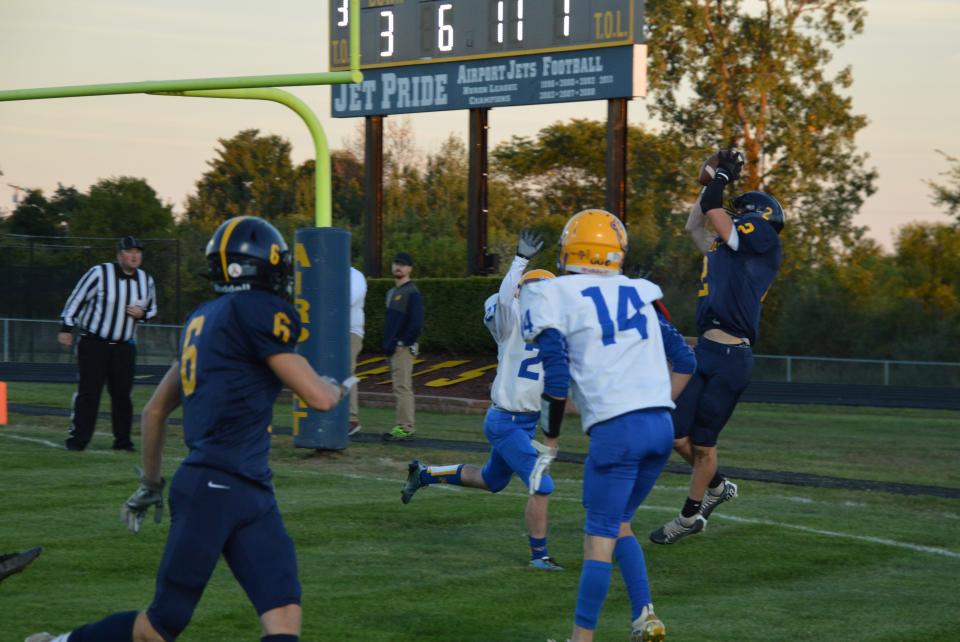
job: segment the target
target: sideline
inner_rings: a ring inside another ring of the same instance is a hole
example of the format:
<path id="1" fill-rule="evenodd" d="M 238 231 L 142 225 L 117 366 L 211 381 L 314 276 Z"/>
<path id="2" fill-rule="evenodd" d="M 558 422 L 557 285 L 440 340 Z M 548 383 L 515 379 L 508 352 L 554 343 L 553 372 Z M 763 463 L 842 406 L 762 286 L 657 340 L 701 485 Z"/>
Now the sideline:
<path id="1" fill-rule="evenodd" d="M 960 500 L 960 488 L 858 479 L 795 472 L 723 466 L 724 472 L 732 478 L 765 483 L 810 487 L 879 492 L 910 496 L 926 496 Z M 485 442 L 433 439 L 417 437 L 409 440 L 388 443 L 391 447 L 436 450 L 450 450 L 464 452 L 487 452 L 490 446 Z M 71 410 L 57 407 L 27 404 L 10 404 L 8 412 L 33 416 L 70 416 Z M 360 433 L 348 439 L 350 443 L 358 444 L 383 443 L 379 434 Z M 582 453 L 574 453 L 561 451 L 556 460 L 563 463 L 582 464 L 586 456 Z M 688 476 L 691 470 L 686 464 L 667 463 L 664 473 Z M 275 435 L 290 435 L 290 427 L 276 425 L 273 429 Z M 172 417 L 167 423 L 177 426 L 182 425 L 182 420 Z M 109 412 L 100 412 L 97 419 L 109 419 Z M 139 422 L 139 415 L 135 415 L 134 420 Z"/>

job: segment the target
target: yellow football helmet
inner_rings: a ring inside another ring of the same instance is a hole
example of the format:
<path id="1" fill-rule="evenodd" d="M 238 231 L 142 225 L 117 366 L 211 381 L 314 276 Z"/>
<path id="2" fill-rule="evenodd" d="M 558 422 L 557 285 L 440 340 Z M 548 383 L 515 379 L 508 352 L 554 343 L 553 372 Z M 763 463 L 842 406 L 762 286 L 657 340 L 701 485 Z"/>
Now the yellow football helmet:
<path id="1" fill-rule="evenodd" d="M 567 272 L 603 274 L 621 273 L 628 244 L 627 234 L 623 223 L 611 213 L 600 209 L 586 209 L 572 216 L 566 224 L 559 240 L 558 270 Z"/>
<path id="2" fill-rule="evenodd" d="M 556 278 L 555 274 L 547 270 L 541 269 L 534 269 L 522 275 L 518 284 L 518 289 L 527 283 Z"/>

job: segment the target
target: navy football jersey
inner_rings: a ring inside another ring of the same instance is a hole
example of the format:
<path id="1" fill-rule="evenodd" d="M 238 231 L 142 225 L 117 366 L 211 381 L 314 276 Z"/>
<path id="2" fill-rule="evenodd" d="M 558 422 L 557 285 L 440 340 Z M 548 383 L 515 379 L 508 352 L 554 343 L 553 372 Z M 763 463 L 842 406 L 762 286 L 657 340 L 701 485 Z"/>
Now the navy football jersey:
<path id="1" fill-rule="evenodd" d="M 718 238 L 714 247 L 704 257 L 697 313 L 698 332 L 702 333 L 712 328 L 718 328 L 732 335 L 749 339 L 755 345 L 758 333 L 762 300 L 777 274 L 782 258 L 781 244 L 777 232 L 767 221 L 753 217 L 734 220 L 739 240 L 739 248 L 736 252 Z"/>
<path id="2" fill-rule="evenodd" d="M 290 303 L 268 292 L 252 290 L 221 296 L 198 307 L 187 319 L 181 340 L 180 379 L 183 408 L 184 438 L 190 452 L 183 463 L 213 467 L 270 486 L 271 473 L 268 466 L 268 458 L 273 406 L 282 384 L 266 363 L 266 358 L 274 354 L 294 351 L 300 331 L 299 317 Z"/>

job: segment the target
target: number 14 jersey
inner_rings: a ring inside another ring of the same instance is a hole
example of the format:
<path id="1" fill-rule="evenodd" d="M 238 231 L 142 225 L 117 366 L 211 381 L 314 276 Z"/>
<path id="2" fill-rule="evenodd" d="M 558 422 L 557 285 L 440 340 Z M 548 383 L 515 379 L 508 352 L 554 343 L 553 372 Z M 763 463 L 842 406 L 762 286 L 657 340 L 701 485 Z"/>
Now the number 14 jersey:
<path id="1" fill-rule="evenodd" d="M 566 341 L 573 399 L 581 413 L 584 432 L 599 422 L 642 408 L 672 408 L 670 377 L 658 316 L 652 302 L 663 297 L 661 289 L 650 281 L 617 275 L 570 274 L 551 280 L 533 283 L 523 288 L 520 299 L 523 339 L 531 342 L 543 331 L 554 328 Z"/>

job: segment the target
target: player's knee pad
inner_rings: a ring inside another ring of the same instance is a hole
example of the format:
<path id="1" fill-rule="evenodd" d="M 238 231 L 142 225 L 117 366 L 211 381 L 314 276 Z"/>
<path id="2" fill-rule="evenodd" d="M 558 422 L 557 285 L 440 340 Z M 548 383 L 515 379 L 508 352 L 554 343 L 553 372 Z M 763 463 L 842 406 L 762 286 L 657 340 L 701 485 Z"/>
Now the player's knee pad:
<path id="1" fill-rule="evenodd" d="M 542 495 L 546 496 L 551 494 L 555 490 L 555 486 L 554 482 L 552 478 L 549 474 L 545 474 L 540 481 L 539 487 L 536 492 L 537 495 Z"/>
<path id="2" fill-rule="evenodd" d="M 505 470 L 506 474 L 496 474 L 488 464 L 481 471 L 481 475 L 488 490 L 493 493 L 497 493 L 506 488 L 510 481 L 511 471 Z"/>

